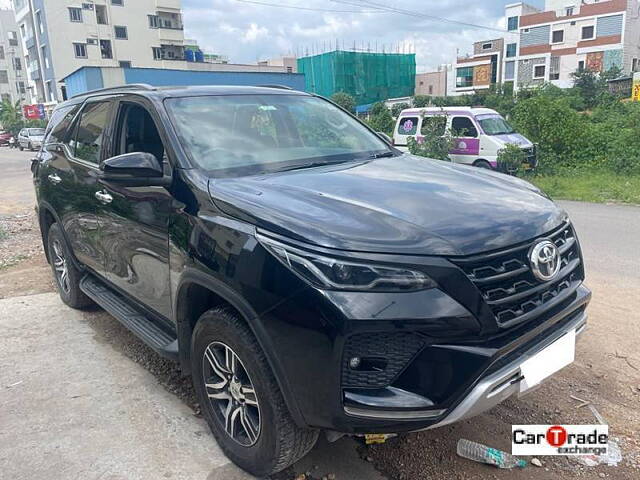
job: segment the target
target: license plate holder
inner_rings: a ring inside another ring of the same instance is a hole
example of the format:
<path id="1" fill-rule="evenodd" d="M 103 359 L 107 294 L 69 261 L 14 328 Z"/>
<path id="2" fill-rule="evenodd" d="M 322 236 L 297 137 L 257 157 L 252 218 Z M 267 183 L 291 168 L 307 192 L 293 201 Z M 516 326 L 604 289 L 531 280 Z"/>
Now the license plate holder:
<path id="1" fill-rule="evenodd" d="M 575 329 L 568 332 L 560 338 L 555 341 L 523 362 L 520 368 L 524 378 L 519 382 L 519 393 L 524 393 L 539 385 L 543 381 L 560 370 L 573 362 L 575 357 L 576 334 Z"/>

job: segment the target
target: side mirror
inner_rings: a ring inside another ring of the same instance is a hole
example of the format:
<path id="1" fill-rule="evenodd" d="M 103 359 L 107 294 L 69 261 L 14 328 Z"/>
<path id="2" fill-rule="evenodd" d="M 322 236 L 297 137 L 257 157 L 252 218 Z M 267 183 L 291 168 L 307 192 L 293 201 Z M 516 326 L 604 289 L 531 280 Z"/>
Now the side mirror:
<path id="1" fill-rule="evenodd" d="M 171 182 L 171 178 L 164 176 L 162 165 L 153 154 L 145 152 L 134 152 L 113 157 L 105 160 L 100 166 L 101 172 L 99 176 L 100 180 L 109 183 L 118 184 L 124 186 L 168 186 Z"/>
<path id="2" fill-rule="evenodd" d="M 386 143 L 392 146 L 393 146 L 393 139 L 383 132 L 376 132 L 379 137 L 383 139 Z"/>

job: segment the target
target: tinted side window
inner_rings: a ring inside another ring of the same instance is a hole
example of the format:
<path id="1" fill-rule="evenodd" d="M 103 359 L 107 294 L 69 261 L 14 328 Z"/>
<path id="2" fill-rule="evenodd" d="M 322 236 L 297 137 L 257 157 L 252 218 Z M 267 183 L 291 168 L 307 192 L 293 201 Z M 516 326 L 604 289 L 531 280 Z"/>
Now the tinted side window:
<path id="1" fill-rule="evenodd" d="M 404 117 L 399 121 L 398 128 L 398 134 L 403 135 L 415 135 L 417 131 L 418 123 L 418 117 Z"/>
<path id="2" fill-rule="evenodd" d="M 52 115 L 48 127 L 46 136 L 45 145 L 49 145 L 62 143 L 66 137 L 73 118 L 81 105 L 76 105 L 74 106 L 70 106 L 58 109 Z"/>
<path id="3" fill-rule="evenodd" d="M 94 163 L 99 163 L 101 150 L 104 139 L 104 131 L 108 124 L 111 108 L 111 102 L 98 102 L 86 105 L 81 114 L 76 134 L 74 156 L 79 159 Z"/>
<path id="4" fill-rule="evenodd" d="M 471 119 L 467 117 L 454 117 L 452 121 L 452 130 L 455 136 L 470 137 L 477 137 L 478 133 L 476 128 Z"/>

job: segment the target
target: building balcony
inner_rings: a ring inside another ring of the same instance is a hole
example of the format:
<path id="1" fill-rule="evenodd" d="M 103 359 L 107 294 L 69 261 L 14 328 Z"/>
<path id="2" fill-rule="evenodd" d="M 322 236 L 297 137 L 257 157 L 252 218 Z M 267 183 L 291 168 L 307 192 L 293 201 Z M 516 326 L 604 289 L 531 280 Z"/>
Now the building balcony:
<path id="1" fill-rule="evenodd" d="M 25 49 L 28 50 L 29 50 L 35 47 L 36 45 L 35 37 L 32 35 L 33 36 L 26 37 L 24 40 Z"/>
<path id="2" fill-rule="evenodd" d="M 157 8 L 162 9 L 179 10 L 177 11 L 181 10 L 182 6 L 181 5 L 182 1 L 180 0 L 157 0 Z"/>
<path id="3" fill-rule="evenodd" d="M 159 29 L 159 39 L 163 42 L 168 42 L 172 44 L 178 43 L 179 44 L 184 44 L 184 34 L 183 30 L 179 29 Z"/>

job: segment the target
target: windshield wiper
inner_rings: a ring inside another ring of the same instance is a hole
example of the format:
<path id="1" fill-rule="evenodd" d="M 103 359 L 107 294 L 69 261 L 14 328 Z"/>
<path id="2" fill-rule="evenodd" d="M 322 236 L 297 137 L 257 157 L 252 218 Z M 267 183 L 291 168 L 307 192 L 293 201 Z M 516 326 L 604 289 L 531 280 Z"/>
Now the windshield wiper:
<path id="1" fill-rule="evenodd" d="M 335 165 L 349 162 L 346 160 L 342 161 L 334 161 L 330 162 L 324 161 L 311 162 L 303 164 L 281 169 L 279 169 L 274 172 L 268 172 L 271 173 L 277 173 L 296 170 L 312 168 L 331 165 Z"/>
<path id="2" fill-rule="evenodd" d="M 372 159 L 387 158 L 396 156 L 395 155 L 395 153 L 391 151 L 386 152 L 377 154 L 373 154 L 369 157 Z"/>

